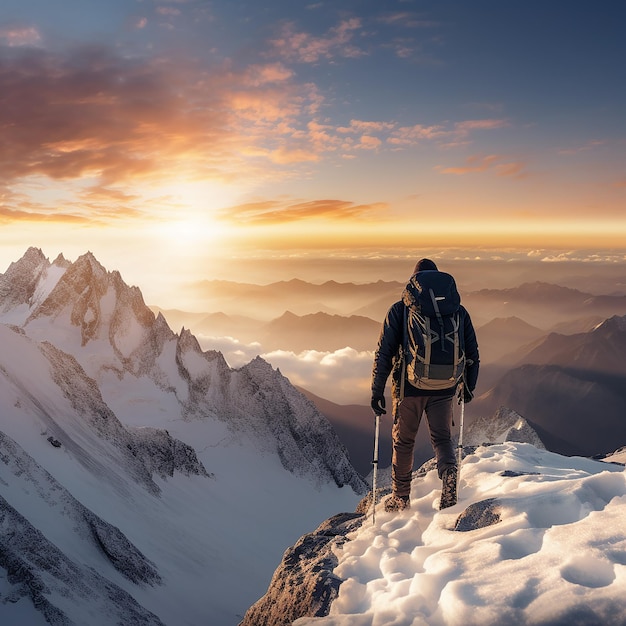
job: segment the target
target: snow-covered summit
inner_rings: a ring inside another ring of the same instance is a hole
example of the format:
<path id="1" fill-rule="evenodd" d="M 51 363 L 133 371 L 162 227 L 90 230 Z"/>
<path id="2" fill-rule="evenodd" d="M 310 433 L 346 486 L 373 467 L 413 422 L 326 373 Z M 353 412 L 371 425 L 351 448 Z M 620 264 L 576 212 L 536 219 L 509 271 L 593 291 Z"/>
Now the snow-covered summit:
<path id="1" fill-rule="evenodd" d="M 626 609 L 623 599 L 626 589 L 626 473 L 623 466 L 579 457 L 565 457 L 525 443 L 507 442 L 478 448 L 467 455 L 462 463 L 459 502 L 455 506 L 440 512 L 437 507 L 441 484 L 435 469 L 415 476 L 412 484 L 411 509 L 398 514 L 377 511 L 375 526 L 370 518 L 334 517 L 287 551 L 266 598 L 271 598 L 271 605 L 259 603 L 248 612 L 244 626 L 369 626 L 376 625 L 413 626 L 565 626 L 569 624 L 615 626 L 626 625 Z M 289 585 L 295 579 L 308 594 L 309 603 L 295 597 Z M 323 552 L 325 560 L 315 559 Z"/>

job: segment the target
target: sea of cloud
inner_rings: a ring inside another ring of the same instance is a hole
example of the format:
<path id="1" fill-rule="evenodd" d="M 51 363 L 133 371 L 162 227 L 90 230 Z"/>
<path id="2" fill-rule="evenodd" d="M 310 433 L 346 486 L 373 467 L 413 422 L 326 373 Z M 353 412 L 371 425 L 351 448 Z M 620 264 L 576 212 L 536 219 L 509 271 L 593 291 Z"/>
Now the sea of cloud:
<path id="1" fill-rule="evenodd" d="M 247 344 L 231 337 L 211 337 L 199 335 L 197 339 L 204 350 L 218 350 L 223 354 L 230 367 L 235 368 L 241 367 L 259 355 L 290 380 L 292 384 L 303 387 L 312 393 L 338 404 L 369 404 L 370 396 L 370 383 L 373 360 L 373 351 L 360 351 L 347 347 L 331 352 L 308 350 L 298 353 L 290 351 L 280 350 L 266 352 L 260 343 L 255 342 Z"/>

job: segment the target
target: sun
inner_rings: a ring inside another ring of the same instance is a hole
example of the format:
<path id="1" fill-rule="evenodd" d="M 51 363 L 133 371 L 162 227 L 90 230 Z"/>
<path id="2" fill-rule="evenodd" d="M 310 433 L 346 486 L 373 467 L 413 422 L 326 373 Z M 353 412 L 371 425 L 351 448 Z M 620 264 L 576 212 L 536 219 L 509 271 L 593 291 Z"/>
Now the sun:
<path id="1" fill-rule="evenodd" d="M 157 244 L 179 249 L 193 255 L 197 248 L 220 245 L 235 236 L 235 230 L 232 224 L 219 218 L 222 209 L 237 201 L 237 192 L 225 185 L 209 181 L 196 182 L 178 183 L 160 187 L 154 191 L 152 201 L 153 210 L 149 229 Z"/>

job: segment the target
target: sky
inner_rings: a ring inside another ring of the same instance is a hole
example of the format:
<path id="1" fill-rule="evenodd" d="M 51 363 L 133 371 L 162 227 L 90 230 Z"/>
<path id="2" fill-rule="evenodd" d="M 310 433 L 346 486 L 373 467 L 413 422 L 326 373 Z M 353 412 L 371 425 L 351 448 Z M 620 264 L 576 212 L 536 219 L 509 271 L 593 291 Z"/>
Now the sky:
<path id="1" fill-rule="evenodd" d="M 60 252 L 72 260 L 88 250 L 164 306 L 168 289 L 190 278 L 224 278 L 230 259 L 355 258 L 397 254 L 431 246 L 477 248 L 621 249 L 625 247 L 626 153 L 626 41 L 622 34 L 626 5 L 617 1 L 533 0 L 523 2 L 422 0 L 303 2 L 283 0 L 260 2 L 187 0 L 3 0 L 0 23 L 0 273 L 32 244 L 53 258 Z"/>

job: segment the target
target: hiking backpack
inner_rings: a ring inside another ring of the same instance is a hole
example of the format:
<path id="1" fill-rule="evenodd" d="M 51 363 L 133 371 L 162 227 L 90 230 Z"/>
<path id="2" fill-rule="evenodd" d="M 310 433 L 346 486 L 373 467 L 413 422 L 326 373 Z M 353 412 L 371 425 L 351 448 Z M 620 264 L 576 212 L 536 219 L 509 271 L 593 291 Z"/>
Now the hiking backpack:
<path id="1" fill-rule="evenodd" d="M 452 389 L 462 378 L 465 366 L 464 342 L 460 311 L 460 298 L 454 278 L 446 273 L 433 270 L 419 272 L 412 276 L 403 293 L 403 300 L 406 307 L 406 342 L 405 364 L 408 383 L 417 388 L 427 390 L 437 390 Z"/>

